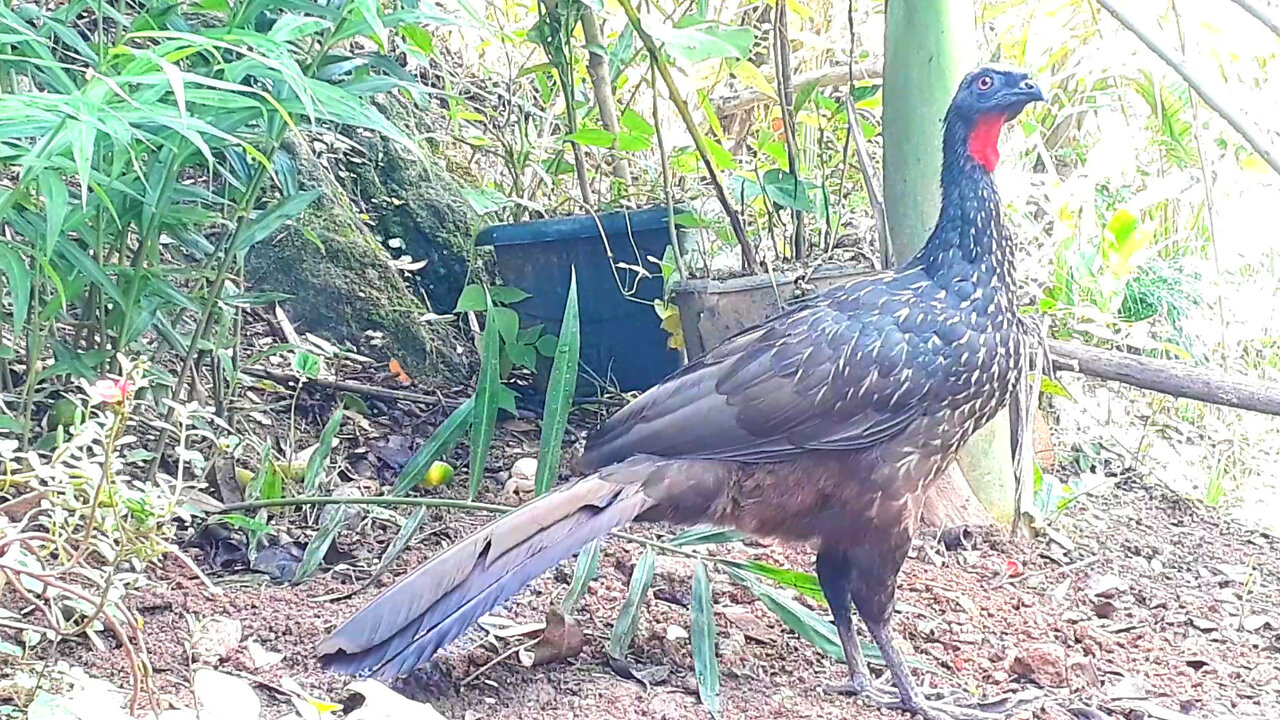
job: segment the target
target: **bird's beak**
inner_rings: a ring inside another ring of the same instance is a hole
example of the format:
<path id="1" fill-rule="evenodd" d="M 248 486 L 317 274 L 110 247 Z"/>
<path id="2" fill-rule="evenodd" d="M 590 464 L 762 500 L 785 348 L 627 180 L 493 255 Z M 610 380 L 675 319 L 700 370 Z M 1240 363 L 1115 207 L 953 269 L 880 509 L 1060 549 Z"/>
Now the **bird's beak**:
<path id="1" fill-rule="evenodd" d="M 1029 104 L 1033 102 L 1042 102 L 1046 101 L 1043 91 L 1035 81 L 1029 78 L 1024 78 L 1017 86 L 1004 91 L 1002 100 L 1007 109 L 1007 117 L 1011 119 L 1016 116 Z"/>

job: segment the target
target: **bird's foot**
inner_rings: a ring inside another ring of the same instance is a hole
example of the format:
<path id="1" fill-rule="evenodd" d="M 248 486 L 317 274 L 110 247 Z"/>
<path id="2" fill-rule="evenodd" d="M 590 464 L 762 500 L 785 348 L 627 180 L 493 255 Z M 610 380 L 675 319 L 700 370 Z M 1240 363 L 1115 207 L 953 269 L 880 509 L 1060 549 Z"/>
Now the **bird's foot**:
<path id="1" fill-rule="evenodd" d="M 853 676 L 848 683 L 824 686 L 826 693 L 853 695 L 876 707 L 903 710 L 923 720 L 1001 720 L 1007 716 L 1003 713 L 993 712 L 977 707 L 972 697 L 961 691 L 929 688 L 920 688 L 918 698 L 903 701 L 894 687 L 874 683 L 866 676 Z"/>

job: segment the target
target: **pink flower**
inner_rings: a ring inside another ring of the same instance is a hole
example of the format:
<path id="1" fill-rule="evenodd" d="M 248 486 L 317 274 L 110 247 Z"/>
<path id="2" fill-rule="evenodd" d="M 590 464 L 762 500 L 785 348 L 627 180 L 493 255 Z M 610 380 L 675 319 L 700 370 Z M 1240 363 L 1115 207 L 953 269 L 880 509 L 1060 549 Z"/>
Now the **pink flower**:
<path id="1" fill-rule="evenodd" d="M 96 403 L 100 402 L 110 404 L 121 404 L 128 395 L 130 387 L 127 379 L 114 380 L 107 378 L 102 378 L 93 383 L 88 390 L 91 400 Z"/>

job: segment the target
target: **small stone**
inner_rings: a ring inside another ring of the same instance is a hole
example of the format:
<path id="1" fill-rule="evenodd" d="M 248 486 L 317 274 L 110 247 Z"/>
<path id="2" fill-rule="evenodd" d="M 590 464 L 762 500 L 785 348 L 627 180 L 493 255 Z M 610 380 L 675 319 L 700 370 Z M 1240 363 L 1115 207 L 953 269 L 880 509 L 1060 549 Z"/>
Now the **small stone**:
<path id="1" fill-rule="evenodd" d="M 538 462 L 536 458 L 530 457 L 526 457 L 518 460 L 512 465 L 510 472 L 512 478 L 519 478 L 533 483 L 536 476 L 538 467 Z"/>
<path id="2" fill-rule="evenodd" d="M 666 641 L 675 642 L 690 638 L 688 632 L 683 628 L 678 625 L 673 624 L 666 626 L 665 633 Z"/>
<path id="3" fill-rule="evenodd" d="M 1128 584 L 1118 576 L 1113 574 L 1107 574 L 1093 578 L 1085 590 L 1090 597 L 1105 598 L 1114 598 L 1121 592 L 1128 589 Z"/>
<path id="4" fill-rule="evenodd" d="M 1082 655 L 1075 655 L 1067 660 L 1067 669 L 1068 685 L 1073 691 L 1078 692 L 1087 688 L 1095 688 L 1101 685 L 1093 662 L 1089 657 Z"/>
<path id="5" fill-rule="evenodd" d="M 1016 675 L 1026 677 L 1044 687 L 1063 687 L 1067 685 L 1066 662 L 1066 654 L 1063 647 L 1048 643 L 1033 645 L 1019 651 L 1011 661 L 1009 671 Z"/>
<path id="6" fill-rule="evenodd" d="M 1116 612 L 1116 606 L 1111 600 L 1103 600 L 1093 604 L 1093 611 L 1096 616 L 1103 619 L 1110 619 Z"/>
<path id="7" fill-rule="evenodd" d="M 503 487 L 503 494 L 519 497 L 533 494 L 535 490 L 535 483 L 533 479 L 525 479 L 512 474 Z"/>

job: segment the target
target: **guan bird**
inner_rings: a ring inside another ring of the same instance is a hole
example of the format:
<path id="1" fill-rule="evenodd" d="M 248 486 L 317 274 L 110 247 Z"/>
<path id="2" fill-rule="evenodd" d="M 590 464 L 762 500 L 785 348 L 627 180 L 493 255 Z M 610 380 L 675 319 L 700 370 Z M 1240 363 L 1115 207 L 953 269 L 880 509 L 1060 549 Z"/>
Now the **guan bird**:
<path id="1" fill-rule="evenodd" d="M 728 526 L 759 536 L 816 543 L 816 576 L 835 619 L 850 678 L 843 690 L 932 719 L 972 716 L 968 709 L 927 699 L 912 680 L 890 630 L 897 578 L 919 523 L 925 494 L 964 443 L 1010 401 L 1030 339 L 1016 315 L 1012 247 L 992 178 L 1002 126 L 1044 95 L 1026 72 L 984 65 L 964 76 L 944 117 L 940 212 L 934 229 L 918 254 L 901 266 L 839 284 L 724 342 L 630 402 L 590 436 L 577 463 L 581 478 L 510 512 L 424 563 L 373 599 L 318 645 L 321 665 L 334 670 L 389 679 L 409 674 L 493 607 L 593 540 L 632 520 Z M 896 692 L 871 683 L 852 618 L 855 608 L 879 648 Z"/>

